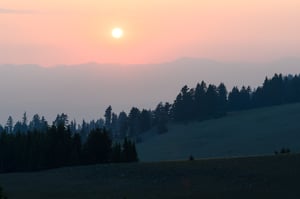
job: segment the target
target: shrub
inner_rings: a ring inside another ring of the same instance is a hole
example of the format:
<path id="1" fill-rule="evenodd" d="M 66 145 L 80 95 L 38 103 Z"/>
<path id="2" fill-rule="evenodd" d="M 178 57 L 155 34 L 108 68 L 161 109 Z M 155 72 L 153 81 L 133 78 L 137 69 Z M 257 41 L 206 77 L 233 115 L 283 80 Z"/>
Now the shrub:
<path id="1" fill-rule="evenodd" d="M 283 148 L 279 151 L 275 150 L 274 153 L 275 155 L 284 154 L 290 154 L 291 152 L 292 151 L 288 148 Z"/>
<path id="2" fill-rule="evenodd" d="M 291 152 L 289 148 L 282 148 L 280 151 L 281 154 L 289 154 Z"/>
<path id="3" fill-rule="evenodd" d="M 189 161 L 193 161 L 194 159 L 195 158 L 191 155 L 189 158 Z"/>
<path id="4" fill-rule="evenodd" d="M 0 187 L 0 199 L 6 199 L 8 198 L 4 195 L 2 187 Z"/>

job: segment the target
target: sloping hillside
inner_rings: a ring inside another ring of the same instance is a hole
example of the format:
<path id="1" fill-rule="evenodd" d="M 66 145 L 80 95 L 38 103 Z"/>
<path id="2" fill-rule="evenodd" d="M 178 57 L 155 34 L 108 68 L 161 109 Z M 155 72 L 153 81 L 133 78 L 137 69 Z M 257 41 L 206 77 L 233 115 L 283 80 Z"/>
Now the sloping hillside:
<path id="1" fill-rule="evenodd" d="M 166 160 L 187 159 L 191 154 L 196 158 L 218 157 L 241 156 L 271 154 L 276 150 L 280 150 L 283 146 L 292 150 L 292 152 L 300 151 L 300 104 L 291 104 L 289 105 L 277 106 L 252 110 L 239 112 L 229 113 L 227 117 L 201 122 L 195 122 L 187 124 L 173 124 L 169 125 L 169 132 L 165 134 L 149 138 L 144 142 L 137 145 L 138 150 L 141 161 L 155 161 Z"/>

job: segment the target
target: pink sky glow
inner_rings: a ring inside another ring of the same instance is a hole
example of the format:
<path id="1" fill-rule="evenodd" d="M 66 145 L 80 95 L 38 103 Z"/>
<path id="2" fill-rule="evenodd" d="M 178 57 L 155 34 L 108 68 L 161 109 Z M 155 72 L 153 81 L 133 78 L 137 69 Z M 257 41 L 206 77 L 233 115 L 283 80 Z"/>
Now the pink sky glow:
<path id="1" fill-rule="evenodd" d="M 78 64 L 88 62 L 129 64 L 138 63 L 156 63 L 169 61 L 183 57 L 195 57 L 219 60 L 242 61 L 266 61 L 284 57 L 300 55 L 300 0 L 294 0 L 163 0 L 142 1 L 138 0 L 103 0 L 99 1 L 93 0 L 45 0 L 41 1 L 31 0 L 2 0 L 0 6 L 0 64 L 8 63 L 13 64 L 37 64 L 48 66 L 63 64 Z M 111 30 L 116 26 L 124 28 L 124 35 L 122 39 L 116 40 L 111 37 Z"/>

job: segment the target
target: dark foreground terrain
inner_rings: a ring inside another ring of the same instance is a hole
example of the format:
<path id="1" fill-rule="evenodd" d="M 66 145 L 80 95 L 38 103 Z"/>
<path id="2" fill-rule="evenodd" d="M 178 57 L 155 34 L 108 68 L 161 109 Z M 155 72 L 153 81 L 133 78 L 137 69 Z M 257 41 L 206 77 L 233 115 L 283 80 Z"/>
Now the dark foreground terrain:
<path id="1" fill-rule="evenodd" d="M 188 161 L 182 161 L 151 163 L 118 164 L 112 165 L 100 165 L 64 168 L 39 172 L 29 173 L 13 173 L 0 175 L 0 183 L 9 199 L 22 199 L 27 198 L 31 199 L 66 198 L 72 199 L 91 198 L 103 199 L 107 198 L 126 199 L 189 198 L 231 198 L 281 198 L 300 198 L 300 155 L 278 155 L 276 156 L 238 158 L 211 159 Z"/>

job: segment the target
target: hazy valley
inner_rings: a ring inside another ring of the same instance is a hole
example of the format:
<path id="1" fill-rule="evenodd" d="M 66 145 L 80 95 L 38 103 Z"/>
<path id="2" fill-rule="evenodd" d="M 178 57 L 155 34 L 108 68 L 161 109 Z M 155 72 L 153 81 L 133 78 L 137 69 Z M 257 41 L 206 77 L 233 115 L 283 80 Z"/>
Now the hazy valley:
<path id="1" fill-rule="evenodd" d="M 83 119 L 87 120 L 96 119 L 103 117 L 105 109 L 111 104 L 114 112 L 119 112 L 123 110 L 127 112 L 134 106 L 139 108 L 154 109 L 159 102 L 168 102 L 172 103 L 179 90 L 185 85 L 192 87 L 203 80 L 209 83 L 218 84 L 223 81 L 229 90 L 234 86 L 247 86 L 256 87 L 261 84 L 266 76 L 271 77 L 274 73 L 291 74 L 299 74 L 300 59 L 296 58 L 288 58 L 266 63 L 228 63 L 202 59 L 184 58 L 173 62 L 161 64 L 135 65 L 99 64 L 86 64 L 70 66 L 61 66 L 45 68 L 35 65 L 0 65 L 0 77 L 1 81 L 0 88 L 1 92 L 0 107 L 0 123 L 4 126 L 10 114 L 16 122 L 21 119 L 23 113 L 26 111 L 30 119 L 35 113 L 45 116 L 47 120 L 53 120 L 57 114 L 64 113 L 68 114 L 71 119 L 76 119 L 79 123 Z"/>

